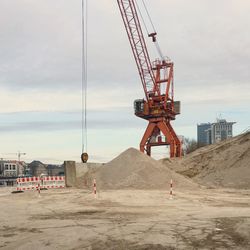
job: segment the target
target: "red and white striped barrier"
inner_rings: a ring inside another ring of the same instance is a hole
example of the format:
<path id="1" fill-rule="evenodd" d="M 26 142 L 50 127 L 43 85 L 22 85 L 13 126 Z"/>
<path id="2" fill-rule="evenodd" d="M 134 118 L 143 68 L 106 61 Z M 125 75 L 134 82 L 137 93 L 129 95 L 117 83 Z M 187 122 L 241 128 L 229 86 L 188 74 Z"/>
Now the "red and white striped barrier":
<path id="1" fill-rule="evenodd" d="M 33 177 L 17 178 L 16 183 L 17 181 L 17 191 L 36 190 L 44 188 L 64 188 L 65 186 L 65 180 L 64 176 L 50 176 L 46 177 Z"/>
<path id="2" fill-rule="evenodd" d="M 38 189 L 38 185 L 40 182 L 41 181 L 39 177 L 26 177 L 24 178 L 17 178 L 16 183 L 17 181 L 17 191 L 22 191 Z"/>
<path id="3" fill-rule="evenodd" d="M 41 179 L 42 187 L 45 188 L 64 188 L 65 186 L 65 180 L 64 176 L 47 176 L 49 177 L 44 177 Z"/>
<path id="4" fill-rule="evenodd" d="M 97 194 L 96 181 L 96 179 L 94 179 L 93 184 L 93 190 L 95 198 L 96 198 Z"/>
<path id="5" fill-rule="evenodd" d="M 173 181 L 171 178 L 170 185 L 170 199 L 173 199 Z"/>

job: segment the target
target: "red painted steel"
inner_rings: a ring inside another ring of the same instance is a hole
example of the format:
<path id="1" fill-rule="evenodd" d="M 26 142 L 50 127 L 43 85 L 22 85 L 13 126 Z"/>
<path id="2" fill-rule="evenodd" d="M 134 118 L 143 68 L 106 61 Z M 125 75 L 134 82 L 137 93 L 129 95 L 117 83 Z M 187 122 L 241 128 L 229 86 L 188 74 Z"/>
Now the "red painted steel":
<path id="1" fill-rule="evenodd" d="M 133 53 L 145 94 L 146 100 L 139 100 L 135 101 L 135 115 L 141 118 L 148 120 L 149 124 L 140 143 L 140 150 L 151 156 L 151 147 L 154 146 L 170 145 L 170 157 L 181 157 L 181 143 L 170 123 L 171 120 L 175 120 L 175 116 L 180 113 L 174 109 L 174 99 L 173 66 L 174 66 L 173 62 L 168 59 L 156 59 L 152 64 L 149 55 L 139 19 L 138 14 L 134 0 L 117 0 L 118 4 Z M 156 33 L 152 33 L 147 36 L 152 37 L 152 41 L 156 43 Z M 162 141 L 162 134 L 166 138 Z M 161 139 L 157 140 L 155 139 L 161 136 Z"/>

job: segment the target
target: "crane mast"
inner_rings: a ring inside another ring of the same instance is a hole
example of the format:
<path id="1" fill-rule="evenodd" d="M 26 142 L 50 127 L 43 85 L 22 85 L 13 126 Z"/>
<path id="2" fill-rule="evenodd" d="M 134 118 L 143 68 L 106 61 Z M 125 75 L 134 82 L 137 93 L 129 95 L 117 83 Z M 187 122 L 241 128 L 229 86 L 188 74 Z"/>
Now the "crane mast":
<path id="1" fill-rule="evenodd" d="M 180 102 L 174 100 L 173 69 L 173 63 L 168 59 L 161 58 L 151 62 L 142 30 L 135 2 L 135 0 L 117 0 L 123 21 L 138 70 L 144 91 L 146 100 L 142 99 L 135 100 L 134 105 L 135 115 L 149 121 L 148 125 L 140 144 L 140 150 L 145 153 L 151 156 L 151 146 L 157 146 L 170 145 L 170 157 L 181 157 L 181 144 L 179 139 L 170 123 L 171 120 L 175 120 L 175 116 L 180 113 Z M 147 36 L 151 37 L 153 42 L 156 42 L 156 37 L 157 33 L 153 32 Z"/>

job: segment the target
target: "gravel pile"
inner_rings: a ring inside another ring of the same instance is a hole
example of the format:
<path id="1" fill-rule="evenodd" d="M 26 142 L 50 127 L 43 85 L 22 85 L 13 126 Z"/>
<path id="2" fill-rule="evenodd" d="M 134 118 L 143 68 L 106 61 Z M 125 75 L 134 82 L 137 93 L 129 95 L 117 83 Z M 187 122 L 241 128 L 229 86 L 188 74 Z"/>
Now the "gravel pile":
<path id="1" fill-rule="evenodd" d="M 222 187 L 233 188 L 250 189 L 250 132 L 246 133 L 216 144 L 204 147 L 179 160 L 167 161 L 163 160 L 162 163 L 166 162 L 166 166 L 183 175 L 191 178 L 198 183 L 204 185 L 211 187 Z"/>
<path id="2" fill-rule="evenodd" d="M 174 183 L 175 188 L 197 188 L 198 185 L 192 182 L 190 179 L 178 174 L 171 170 L 166 166 L 148 156 L 133 148 L 129 148 L 114 159 L 106 164 L 101 165 L 97 168 L 90 169 L 82 176 L 77 179 L 78 187 L 91 187 L 94 177 L 97 182 L 97 187 L 100 189 L 163 189 L 168 190 L 170 181 L 172 178 Z"/>

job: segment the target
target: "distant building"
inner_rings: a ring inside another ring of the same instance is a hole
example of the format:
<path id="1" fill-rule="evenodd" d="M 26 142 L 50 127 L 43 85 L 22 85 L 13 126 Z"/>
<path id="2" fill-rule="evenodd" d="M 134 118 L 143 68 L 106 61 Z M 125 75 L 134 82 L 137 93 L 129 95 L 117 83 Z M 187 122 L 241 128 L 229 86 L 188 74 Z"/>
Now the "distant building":
<path id="1" fill-rule="evenodd" d="M 23 162 L 21 162 L 13 160 L 1 160 L 0 163 L 0 176 L 7 177 L 16 177 L 23 174 L 24 173 L 25 165 L 27 165 Z"/>
<path id="2" fill-rule="evenodd" d="M 49 176 L 57 176 L 64 175 L 64 165 L 54 165 L 51 164 L 47 165 L 47 171 Z"/>
<path id="3" fill-rule="evenodd" d="M 42 175 L 57 176 L 63 176 L 64 174 L 64 166 L 63 164 L 59 165 L 48 164 L 48 165 L 36 160 L 28 164 L 23 161 L 10 160 L 6 160 L 0 159 L 0 177 L 8 177 L 29 176 L 36 176 L 38 177 Z"/>
<path id="4" fill-rule="evenodd" d="M 16 163 L 11 162 L 7 162 L 5 163 L 4 164 L 4 176 L 7 177 L 14 176 L 18 176 L 18 167 Z"/>
<path id="5" fill-rule="evenodd" d="M 0 160 L 0 176 L 3 176 L 4 170 L 4 162 L 6 161 Z"/>
<path id="6" fill-rule="evenodd" d="M 233 137 L 233 124 L 235 124 L 235 122 L 228 122 L 224 119 L 216 119 L 218 120 L 214 123 L 206 123 L 198 124 L 197 127 L 197 139 L 198 145 L 199 147 L 215 143 Z"/>
<path id="7" fill-rule="evenodd" d="M 42 174 L 48 175 L 47 170 L 46 165 L 39 161 L 32 161 L 32 162 L 28 164 L 29 172 L 30 175 L 35 176 L 40 176 Z"/>
<path id="8" fill-rule="evenodd" d="M 28 174 L 32 176 L 36 176 L 38 177 L 42 175 L 56 176 L 63 175 L 64 175 L 64 166 L 62 165 L 45 164 L 39 161 L 33 161 L 29 164 L 28 165 Z"/>
<path id="9" fill-rule="evenodd" d="M 203 124 L 198 124 L 197 127 L 197 139 L 198 147 L 199 147 L 211 144 L 211 133 L 209 132 L 211 128 L 212 124 L 210 123 L 201 123 Z"/>

